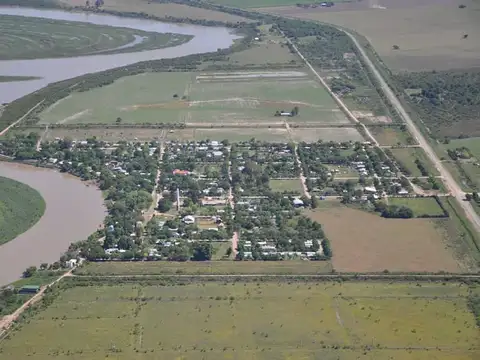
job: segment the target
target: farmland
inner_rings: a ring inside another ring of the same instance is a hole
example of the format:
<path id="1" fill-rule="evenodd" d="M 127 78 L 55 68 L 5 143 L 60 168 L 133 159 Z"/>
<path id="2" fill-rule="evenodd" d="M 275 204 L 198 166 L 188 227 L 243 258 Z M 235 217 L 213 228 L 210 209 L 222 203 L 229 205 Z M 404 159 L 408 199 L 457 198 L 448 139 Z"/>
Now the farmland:
<path id="1" fill-rule="evenodd" d="M 20 234 L 24 232 L 34 225 L 41 217 L 45 210 L 46 205 L 40 194 L 32 188 L 24 184 L 4 177 L 0 177 L 0 227 L 2 230 L 0 233 L 0 245 L 13 239 Z"/>
<path id="2" fill-rule="evenodd" d="M 425 219 L 413 219 L 407 220 L 382 218 L 377 215 L 343 206 L 338 205 L 327 209 L 317 210 L 309 213 L 310 217 L 323 225 L 326 235 L 330 238 L 335 255 L 333 259 L 333 267 L 338 271 L 364 272 L 389 270 L 390 271 L 438 271 L 442 270 L 456 272 L 460 270 L 462 265 L 455 261 L 453 252 L 445 247 L 445 233 L 439 229 L 433 220 Z M 448 241 L 458 241 L 452 237 Z M 443 222 L 447 222 L 450 220 L 437 220 Z"/>
<path id="3" fill-rule="evenodd" d="M 132 29 L 96 25 L 77 22 L 57 21 L 19 16 L 0 15 L 0 60 L 66 57 L 101 53 L 108 54 L 146 50 L 150 50 L 179 45 L 190 40 L 191 36 L 176 34 L 166 34 L 153 33 Z M 142 41 L 136 40 L 143 37 Z"/>
<path id="4" fill-rule="evenodd" d="M 313 359 L 317 357 L 351 359 L 359 358 L 382 360 L 391 359 L 411 359 L 413 347 L 416 359 L 473 359 L 479 356 L 478 331 L 473 316 L 467 306 L 468 287 L 457 284 L 424 283 L 415 285 L 409 283 L 391 284 L 379 282 L 359 283 L 331 283 L 327 282 L 295 283 L 278 282 L 246 283 L 194 282 L 186 285 L 103 285 L 72 287 L 60 292 L 53 303 L 35 315 L 0 345 L 0 359 L 10 359 L 25 356 L 40 360 L 56 357 L 66 358 L 74 354 L 75 358 L 95 360 L 113 356 L 118 359 L 144 359 L 147 353 L 149 359 L 158 359 L 186 357 L 200 360 L 207 352 L 209 358 L 265 359 L 296 358 Z"/>
<path id="5" fill-rule="evenodd" d="M 144 74 L 122 78 L 113 84 L 85 92 L 75 93 L 51 106 L 40 114 L 40 123 L 72 124 L 89 123 L 146 124 L 144 123 L 184 124 L 188 126 L 223 125 L 268 125 L 283 124 L 287 121 L 296 124 L 348 124 L 349 122 L 326 91 L 305 73 L 301 71 L 205 73 L 164 73 Z M 291 117 L 276 116 L 275 112 L 288 111 L 295 107 L 299 109 L 298 115 Z"/>
<path id="6" fill-rule="evenodd" d="M 474 67 L 478 65 L 477 60 L 480 53 L 480 46 L 474 35 L 478 33 L 479 7 L 478 1 L 465 1 L 445 0 L 439 1 L 383 0 L 374 2 L 372 7 L 372 2 L 351 2 L 343 4 L 337 4 L 331 8 L 309 8 L 305 9 L 294 6 L 267 7 L 261 11 L 300 18 L 325 22 L 351 29 L 366 37 L 391 71 L 411 71 L 461 69 Z M 468 38 L 462 39 L 463 34 L 471 34 Z M 459 8 L 458 4 L 465 4 L 466 8 Z M 394 49 L 392 45 L 397 45 L 399 49 Z"/>

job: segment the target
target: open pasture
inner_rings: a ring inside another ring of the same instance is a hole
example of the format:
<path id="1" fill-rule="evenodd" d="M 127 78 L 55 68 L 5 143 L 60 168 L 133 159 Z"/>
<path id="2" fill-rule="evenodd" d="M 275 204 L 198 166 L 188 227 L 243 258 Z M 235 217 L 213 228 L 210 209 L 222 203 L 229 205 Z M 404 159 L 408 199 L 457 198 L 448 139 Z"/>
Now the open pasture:
<path id="1" fill-rule="evenodd" d="M 425 215 L 434 216 L 443 215 L 443 211 L 434 198 L 389 198 L 388 201 L 389 205 L 401 205 L 409 207 L 413 212 L 415 216 L 420 216 Z"/>
<path id="2" fill-rule="evenodd" d="M 390 146 L 403 145 L 411 145 L 416 142 L 406 129 L 404 130 L 394 127 L 388 127 L 374 126 L 368 128 L 380 145 Z"/>
<path id="3" fill-rule="evenodd" d="M 478 23 L 480 19 L 480 5 L 479 1 L 442 0 L 438 1 L 430 0 L 417 1 L 413 0 L 380 0 L 343 3 L 336 4 L 330 8 L 317 7 L 304 9 L 297 6 L 267 7 L 261 11 L 329 23 L 353 30 L 367 38 L 390 70 L 399 71 L 443 70 L 469 68 L 478 66 L 478 58 L 480 54 L 480 42 L 476 41 L 479 32 Z M 459 8 L 459 4 L 465 4 L 466 8 Z M 463 39 L 463 34 L 469 34 L 468 38 Z M 396 45 L 400 48 L 396 51 L 392 45 Z"/>
<path id="4" fill-rule="evenodd" d="M 291 135 L 292 139 L 296 142 L 315 142 L 319 140 L 328 141 L 342 142 L 347 141 L 354 141 L 352 142 L 360 141 L 360 142 L 365 140 L 355 127 L 343 127 L 341 128 L 295 128 L 291 129 Z"/>
<path id="5" fill-rule="evenodd" d="M 269 183 L 271 189 L 276 192 L 282 192 L 286 191 L 291 192 L 297 192 L 298 194 L 302 194 L 303 192 L 303 188 L 300 179 L 279 180 L 271 179 Z"/>
<path id="6" fill-rule="evenodd" d="M 251 72 L 208 73 L 149 73 L 121 78 L 110 85 L 84 92 L 72 94 L 52 105 L 40 114 L 40 124 L 56 123 L 60 124 L 99 123 L 109 124 L 180 123 L 188 126 L 257 125 L 282 125 L 287 121 L 292 124 L 349 124 L 348 120 L 336 105 L 326 90 L 302 71 L 255 71 Z M 279 112 L 290 112 L 295 108 L 299 109 L 297 116 L 279 116 Z"/>
<path id="7" fill-rule="evenodd" d="M 410 172 L 410 176 L 423 176 L 419 168 L 415 162 L 418 159 L 425 167 L 430 175 L 439 175 L 438 170 L 434 166 L 427 156 L 422 148 L 395 148 L 391 150 L 396 160 L 406 168 Z"/>
<path id="8" fill-rule="evenodd" d="M 379 282 L 359 283 L 335 283 L 325 282 L 297 283 L 293 282 L 231 283 L 209 282 L 183 285 L 155 286 L 130 285 L 73 287 L 61 292 L 51 305 L 36 315 L 25 325 L 0 344 L 0 359 L 30 358 L 36 360 L 56 358 L 63 359 L 93 360 L 109 358 L 122 359 L 261 359 L 354 359 L 449 359 L 464 360 L 479 357 L 479 331 L 467 306 L 468 287 L 457 284 L 423 283 L 419 285 L 412 283 L 391 284 Z"/>
<path id="9" fill-rule="evenodd" d="M 435 220 L 425 219 L 386 219 L 371 213 L 339 205 L 329 209 L 312 211 L 307 213 L 312 219 L 321 223 L 327 236 L 331 241 L 332 248 L 334 255 L 332 259 L 334 268 L 338 271 L 355 272 L 389 271 L 420 272 L 429 272 L 444 271 L 457 272 L 461 270 L 463 265 L 458 263 L 454 258 L 453 251 L 447 248 L 446 239 L 447 235 L 438 227 L 436 221 L 449 223 L 450 219 Z M 448 235 L 449 241 L 458 241 Z"/>

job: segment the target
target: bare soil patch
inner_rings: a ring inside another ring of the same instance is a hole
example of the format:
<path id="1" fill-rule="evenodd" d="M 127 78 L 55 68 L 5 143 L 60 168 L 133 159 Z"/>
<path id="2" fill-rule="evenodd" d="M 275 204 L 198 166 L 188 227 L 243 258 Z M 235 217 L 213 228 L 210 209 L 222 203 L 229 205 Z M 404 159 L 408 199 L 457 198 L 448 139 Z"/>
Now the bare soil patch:
<path id="1" fill-rule="evenodd" d="M 322 224 L 331 242 L 333 250 L 333 266 L 337 271 L 358 272 L 374 272 L 386 270 L 392 271 L 421 272 L 432 272 L 441 271 L 458 272 L 460 268 L 447 248 L 440 232 L 430 220 L 422 219 L 385 219 L 373 214 L 362 211 L 341 206 L 307 213 L 309 216 Z"/>

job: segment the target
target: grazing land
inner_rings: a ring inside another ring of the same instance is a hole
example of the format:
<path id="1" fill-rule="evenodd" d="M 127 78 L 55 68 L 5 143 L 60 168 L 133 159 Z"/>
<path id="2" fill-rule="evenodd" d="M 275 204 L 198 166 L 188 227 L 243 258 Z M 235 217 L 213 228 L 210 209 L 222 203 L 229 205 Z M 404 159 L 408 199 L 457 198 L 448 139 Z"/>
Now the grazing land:
<path id="1" fill-rule="evenodd" d="M 415 144 L 415 140 L 411 136 L 405 128 L 405 130 L 395 127 L 385 127 L 376 126 L 368 128 L 380 145 L 390 146 L 403 145 L 410 145 Z"/>
<path id="2" fill-rule="evenodd" d="M 12 240 L 17 236 L 23 233 L 35 224 L 42 216 L 45 211 L 46 205 L 39 192 L 24 184 L 4 177 L 0 177 L 0 228 L 2 229 L 0 233 L 0 245 Z"/>
<path id="3" fill-rule="evenodd" d="M 375 50 L 386 64 L 391 71 L 411 71 L 461 69 L 474 67 L 478 66 L 478 58 L 480 54 L 480 43 L 475 40 L 478 29 L 480 3 L 476 1 L 469 1 L 445 0 L 439 1 L 425 0 L 421 1 L 403 0 L 380 0 L 375 2 L 367 1 L 338 4 L 330 8 L 302 8 L 295 6 L 267 7 L 261 11 L 305 19 L 315 20 L 340 26 L 351 29 L 368 38 Z M 458 8 L 459 4 L 464 4 L 467 8 Z M 469 34 L 468 38 L 463 38 L 463 34 Z M 398 49 L 394 49 L 394 45 L 398 45 Z"/>
<path id="4" fill-rule="evenodd" d="M 331 241 L 334 254 L 333 260 L 333 266 L 337 271 L 360 272 L 382 271 L 386 269 L 390 271 L 420 272 L 425 271 L 429 272 L 446 271 L 456 272 L 461 269 L 453 257 L 453 252 L 446 248 L 444 232 L 439 228 L 434 221 L 427 219 L 412 219 L 408 220 L 396 219 L 386 219 L 371 213 L 342 206 L 333 206 L 326 210 L 318 210 L 308 213 L 312 219 L 322 224 L 325 232 Z"/>
<path id="5" fill-rule="evenodd" d="M 426 155 L 423 149 L 419 148 L 397 148 L 395 149 L 391 149 L 392 154 L 405 172 L 410 173 L 405 175 L 414 176 L 438 175 L 438 171 L 433 165 L 429 159 Z M 422 173 L 421 169 L 416 162 L 417 159 L 423 165 L 426 173 Z"/>
<path id="6" fill-rule="evenodd" d="M 294 283 L 278 282 L 244 283 L 196 282 L 182 286 L 130 285 L 73 287 L 59 293 L 53 303 L 32 317 L 28 322 L 0 344 L 0 358 L 13 359 L 25 356 L 40 360 L 58 357 L 95 360 L 113 356 L 118 359 L 149 359 L 183 358 L 200 359 L 207 353 L 210 359 L 271 359 L 298 358 L 355 359 L 364 354 L 361 358 L 378 360 L 397 359 L 412 359 L 412 350 L 416 359 L 473 359 L 479 356 L 478 330 L 474 317 L 467 305 L 469 287 L 464 285 L 435 283 L 413 284 L 409 283 L 391 284 L 379 282 L 363 283 Z"/>
<path id="7" fill-rule="evenodd" d="M 86 23 L 51 20 L 18 16 L 0 15 L 0 60 L 49 58 L 64 57 L 98 54 L 109 54 L 150 50 L 179 45 L 190 40 L 192 36 L 166 33 L 164 34 L 147 32 L 134 29 L 120 28 L 96 25 Z"/>
<path id="8" fill-rule="evenodd" d="M 229 14 L 222 12 L 195 7 L 174 3 L 167 3 L 145 0 L 111 0 L 105 2 L 101 8 L 110 11 L 115 11 L 127 13 L 147 14 L 155 16 L 159 18 L 165 18 L 169 17 L 178 18 L 187 18 L 197 20 L 206 20 L 228 22 L 234 23 L 239 22 L 251 22 L 251 20 L 246 18 Z M 83 6 L 84 3 L 73 0 L 56 0 L 61 4 L 69 6 Z"/>
<path id="9" fill-rule="evenodd" d="M 253 71 L 251 72 L 205 73 L 148 73 L 123 78 L 110 85 L 84 92 L 74 93 L 51 106 L 40 114 L 40 124 L 56 123 L 61 124 L 96 123 L 139 124 L 149 123 L 182 124 L 189 126 L 221 125 L 281 125 L 287 121 L 293 124 L 349 124 L 348 120 L 336 105 L 326 90 L 306 73 L 301 71 Z M 297 116 L 280 116 L 280 112 L 290 112 L 295 106 L 299 110 Z"/>
<path id="10" fill-rule="evenodd" d="M 240 261 L 232 262 L 226 261 L 204 262 L 167 262 L 163 261 L 157 262 L 91 262 L 86 265 L 75 270 L 75 275 L 163 275 L 176 275 L 174 274 L 192 275 L 213 274 L 211 275 L 246 274 L 276 274 L 283 275 L 310 274 L 321 274 L 330 272 L 332 268 L 329 262 L 309 261 L 258 261 L 252 262 Z"/>
<path id="11" fill-rule="evenodd" d="M 436 216 L 443 215 L 443 211 L 434 198 L 390 198 L 387 202 L 391 205 L 401 205 L 406 206 L 412 210 L 415 216 L 420 216 L 424 215 L 431 216 Z"/>

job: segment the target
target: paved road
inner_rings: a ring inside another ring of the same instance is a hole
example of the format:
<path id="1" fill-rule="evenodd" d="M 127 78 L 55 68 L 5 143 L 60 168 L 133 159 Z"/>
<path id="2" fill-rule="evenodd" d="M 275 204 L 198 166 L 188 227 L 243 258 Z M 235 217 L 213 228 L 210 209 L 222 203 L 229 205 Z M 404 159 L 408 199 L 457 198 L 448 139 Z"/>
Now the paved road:
<path id="1" fill-rule="evenodd" d="M 465 194 L 449 172 L 444 166 L 428 142 L 404 108 L 397 97 L 388 85 L 385 80 L 369 58 L 366 53 L 357 40 L 352 34 L 345 32 L 352 40 L 357 47 L 367 66 L 376 78 L 380 85 L 382 90 L 397 111 L 406 123 L 407 127 L 418 143 L 422 147 L 437 169 L 442 177 L 448 189 L 456 199 L 459 204 L 464 210 L 467 217 L 474 226 L 477 232 L 480 233 L 480 218 L 469 202 L 465 201 Z"/>

